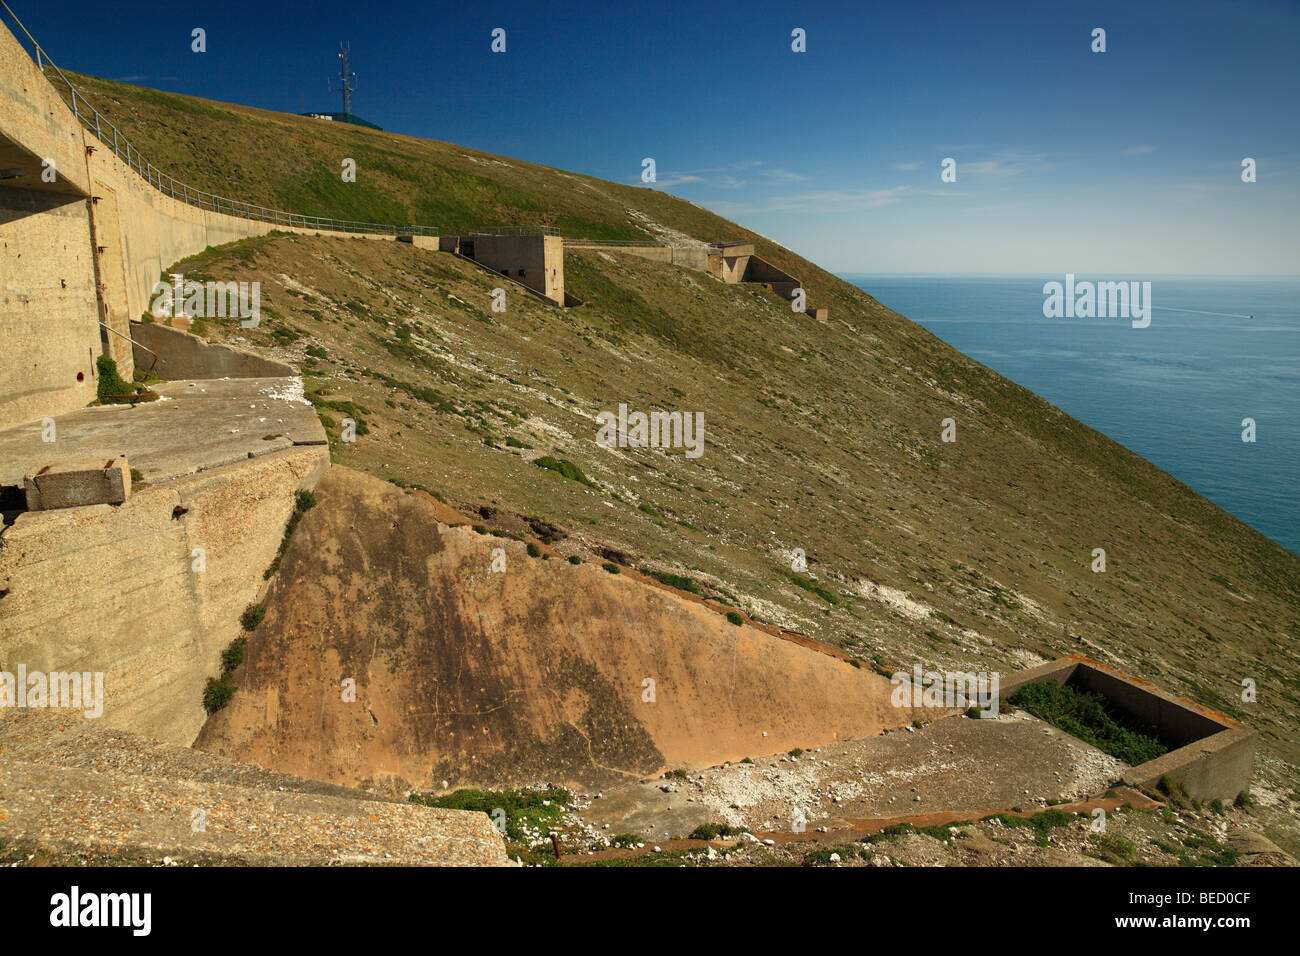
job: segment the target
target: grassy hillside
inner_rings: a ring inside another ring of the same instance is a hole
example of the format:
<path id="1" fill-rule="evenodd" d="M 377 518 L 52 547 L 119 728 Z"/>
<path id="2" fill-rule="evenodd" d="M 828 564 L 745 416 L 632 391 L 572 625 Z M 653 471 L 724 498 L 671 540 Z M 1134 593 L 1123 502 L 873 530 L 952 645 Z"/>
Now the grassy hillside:
<path id="1" fill-rule="evenodd" d="M 832 319 L 818 325 L 759 287 L 725 285 L 704 274 L 605 252 L 567 255 L 566 284 L 586 305 L 565 311 L 513 293 L 504 314 L 490 312 L 493 277 L 449 255 L 359 240 L 274 236 L 216 250 L 180 265 L 189 276 L 262 281 L 265 322 L 254 332 L 213 325 L 212 338 L 245 342 L 297 363 L 332 435 L 335 460 L 399 483 L 422 486 L 500 529 L 545 528 L 560 550 L 589 558 L 617 553 L 632 564 L 678 575 L 763 620 L 799 629 L 881 667 L 937 666 L 1002 671 L 1072 651 L 1089 654 L 1234 716 L 1261 730 L 1265 800 L 1282 819 L 1294 815 L 1300 757 L 1300 560 L 1148 463 L 958 352 L 861 292 L 746 230 L 672 197 L 407 137 L 195 100 L 86 79 L 86 93 L 158 165 L 193 185 L 306 213 L 463 227 L 491 223 L 556 225 L 568 235 L 640 237 L 677 232 L 705 239 L 754 237 L 761 254 L 798 275 Z M 704 412 L 706 454 L 598 447 L 595 414 L 619 405 Z M 590 485 L 531 464 L 543 455 L 575 463 Z M 365 423 L 356 443 L 337 442 L 339 420 L 349 415 Z M 358 159 L 359 183 L 343 185 L 336 171 L 343 155 Z M 1240 681 L 1258 682 L 1259 704 L 1241 703 Z M 793 548 L 807 551 L 810 574 L 791 572 Z M 940 441 L 940 422 L 956 419 L 958 442 Z M 1091 572 L 1092 548 L 1107 551 L 1107 573 Z"/>

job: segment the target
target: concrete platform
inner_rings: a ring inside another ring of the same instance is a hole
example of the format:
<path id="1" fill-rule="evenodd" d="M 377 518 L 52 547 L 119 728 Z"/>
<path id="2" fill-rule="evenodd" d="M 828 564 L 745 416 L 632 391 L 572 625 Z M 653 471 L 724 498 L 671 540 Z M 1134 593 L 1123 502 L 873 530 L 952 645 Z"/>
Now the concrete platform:
<path id="1" fill-rule="evenodd" d="M 216 379 L 169 382 L 153 387 L 162 397 L 155 402 L 133 406 L 92 406 L 55 417 L 55 442 L 42 442 L 43 428 L 39 421 L 0 431 L 0 485 L 22 486 L 24 477 L 48 467 L 80 461 L 126 458 L 148 483 L 158 483 L 298 445 L 326 445 L 328 440 L 313 407 L 302 398 L 301 380 L 294 378 L 260 378 L 252 379 Z"/>

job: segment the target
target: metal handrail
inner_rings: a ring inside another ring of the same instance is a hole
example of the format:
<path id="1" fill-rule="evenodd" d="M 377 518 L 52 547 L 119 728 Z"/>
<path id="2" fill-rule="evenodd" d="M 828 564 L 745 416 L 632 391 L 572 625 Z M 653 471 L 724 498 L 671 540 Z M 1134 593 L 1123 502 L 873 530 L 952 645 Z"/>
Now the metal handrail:
<path id="1" fill-rule="evenodd" d="M 34 61 L 56 92 L 83 125 L 90 130 L 121 159 L 155 188 L 187 204 L 240 218 L 256 220 L 294 228 L 319 229 L 332 231 L 434 236 L 439 234 L 437 227 L 411 225 L 403 226 L 342 220 L 298 214 L 224 197 L 186 185 L 147 162 L 125 136 L 82 95 L 49 56 L 4 1 L 0 0 L 0 5 L 31 44 L 35 52 Z M 47 64 L 69 90 L 66 96 L 46 71 Z"/>
<path id="2" fill-rule="evenodd" d="M 485 227 L 478 227 L 465 233 L 466 236 L 530 236 L 534 235 L 559 236 L 559 231 L 555 227 L 545 226 L 489 226 Z"/>
<path id="3" fill-rule="evenodd" d="M 149 372 L 153 370 L 160 358 L 157 353 L 137 341 L 113 328 L 100 320 L 99 325 L 106 330 L 122 338 L 131 343 L 133 347 L 137 347 L 147 352 L 155 359 L 145 371 Z"/>
<path id="4" fill-rule="evenodd" d="M 564 241 L 565 245 L 597 246 L 601 245 L 608 246 L 664 247 L 668 247 L 672 245 L 651 240 L 608 240 L 586 239 L 566 237 Z"/>

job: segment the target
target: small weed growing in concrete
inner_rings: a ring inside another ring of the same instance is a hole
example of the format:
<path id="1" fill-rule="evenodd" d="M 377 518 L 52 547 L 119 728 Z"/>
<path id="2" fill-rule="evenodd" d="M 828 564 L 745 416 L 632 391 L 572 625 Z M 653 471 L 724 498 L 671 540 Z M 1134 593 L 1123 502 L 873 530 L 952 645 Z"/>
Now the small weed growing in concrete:
<path id="1" fill-rule="evenodd" d="M 315 496 L 309 491 L 299 489 L 295 495 L 295 507 L 286 525 L 285 531 L 276 555 L 271 564 L 264 573 L 264 579 L 268 580 L 275 574 L 288 547 L 293 533 L 305 512 L 315 506 L 317 502 Z"/>

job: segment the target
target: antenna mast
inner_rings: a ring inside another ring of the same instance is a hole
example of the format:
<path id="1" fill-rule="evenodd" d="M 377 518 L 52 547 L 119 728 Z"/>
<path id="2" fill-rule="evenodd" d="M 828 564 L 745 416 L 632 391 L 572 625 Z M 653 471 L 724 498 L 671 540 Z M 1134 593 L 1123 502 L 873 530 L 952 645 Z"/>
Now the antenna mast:
<path id="1" fill-rule="evenodd" d="M 331 88 L 330 92 L 340 92 L 342 96 L 343 111 L 344 115 L 351 115 L 351 95 L 356 89 L 354 82 L 357 75 L 350 70 L 350 44 L 340 44 L 339 57 L 341 62 L 340 69 L 340 90 L 335 90 Z"/>

